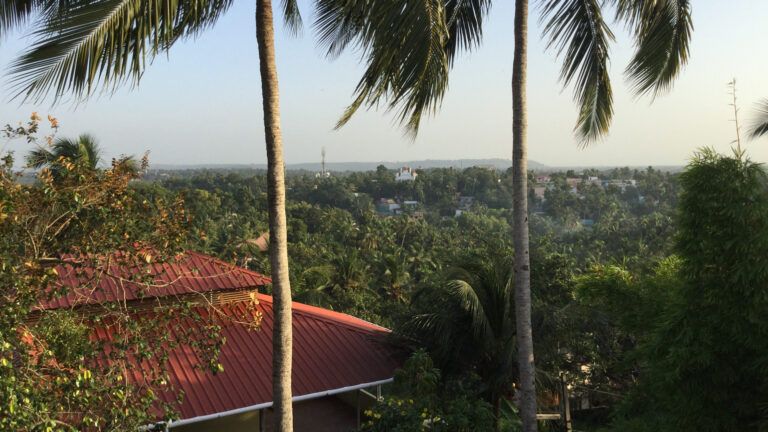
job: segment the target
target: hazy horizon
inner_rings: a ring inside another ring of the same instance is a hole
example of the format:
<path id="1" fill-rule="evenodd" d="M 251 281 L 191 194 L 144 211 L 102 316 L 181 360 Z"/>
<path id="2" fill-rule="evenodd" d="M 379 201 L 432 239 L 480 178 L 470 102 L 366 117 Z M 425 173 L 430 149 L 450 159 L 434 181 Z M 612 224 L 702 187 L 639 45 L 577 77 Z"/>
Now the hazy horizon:
<path id="1" fill-rule="evenodd" d="M 434 159 L 412 160 L 392 160 L 386 161 L 380 160 L 333 162 L 326 162 L 326 169 L 331 172 L 342 171 L 374 171 L 378 165 L 384 165 L 389 169 L 397 169 L 403 167 L 422 169 L 443 168 L 460 162 L 460 168 L 466 168 L 477 167 L 487 163 L 495 165 L 499 168 L 500 162 L 504 161 L 504 166 L 511 165 L 511 159 L 491 158 L 493 159 Z M 266 163 L 213 163 L 207 164 L 161 163 L 150 163 L 149 169 L 164 170 L 180 170 L 195 169 L 216 170 L 243 169 L 266 170 Z M 646 169 L 649 165 L 553 165 L 545 164 L 535 160 L 529 160 L 529 170 L 554 171 L 573 169 L 594 169 L 603 170 L 617 168 Z M 319 170 L 321 166 L 321 161 L 286 163 L 286 170 Z M 653 169 L 681 169 L 683 164 L 671 165 L 660 165 L 650 165 Z"/>
<path id="2" fill-rule="evenodd" d="M 647 97 L 635 99 L 621 75 L 633 50 L 622 27 L 611 25 L 618 39 L 611 47 L 611 69 L 616 113 L 611 133 L 604 141 L 580 150 L 571 132 L 577 115 L 570 88 L 564 90 L 558 81 L 559 63 L 553 52 L 545 52 L 536 7 L 531 8 L 529 75 L 529 158 L 549 166 L 675 166 L 684 164 L 698 147 L 711 146 L 726 152 L 735 136 L 727 84 L 734 76 L 737 80 L 742 124 L 748 125 L 755 102 L 768 96 L 768 59 L 750 48 L 756 41 L 768 40 L 768 1 L 748 0 L 736 3 L 707 1 L 693 4 L 694 31 L 689 62 L 670 93 L 657 98 L 653 105 Z M 111 97 L 96 97 L 81 106 L 10 103 L 7 77 L 3 77 L 0 125 L 26 119 L 32 111 L 55 114 L 62 123 L 60 136 L 73 136 L 87 131 L 98 138 L 109 157 L 124 154 L 141 154 L 148 149 L 152 164 L 265 164 L 260 91 L 252 6 L 238 1 L 217 25 L 197 38 L 180 44 L 149 66 L 138 89 L 122 88 Z M 511 151 L 511 114 L 512 2 L 497 1 L 492 9 L 481 48 L 458 59 L 442 109 L 427 121 L 415 142 L 404 136 L 390 114 L 381 111 L 361 113 L 340 131 L 332 131 L 333 125 L 350 100 L 361 71 L 357 56 L 348 54 L 332 62 L 324 58 L 308 25 L 300 38 L 289 37 L 277 22 L 277 54 L 286 163 L 291 164 L 319 162 L 321 147 L 326 147 L 328 162 L 509 158 Z M 12 34 L 0 42 L 0 65 L 3 71 L 27 43 Z M 768 162 L 768 140 L 746 142 L 745 148 L 754 160 Z M 25 144 L 0 142 L 0 147 L 23 153 L 30 148 Z M 306 25 L 314 20 L 309 2 L 300 1 Z"/>

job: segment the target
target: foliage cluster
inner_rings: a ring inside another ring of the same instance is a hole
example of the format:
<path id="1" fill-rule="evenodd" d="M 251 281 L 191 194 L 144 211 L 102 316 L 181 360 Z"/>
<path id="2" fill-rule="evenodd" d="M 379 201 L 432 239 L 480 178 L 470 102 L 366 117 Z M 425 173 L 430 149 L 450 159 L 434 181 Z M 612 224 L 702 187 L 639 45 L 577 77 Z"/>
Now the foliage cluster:
<path id="1" fill-rule="evenodd" d="M 0 167 L 0 430 L 134 430 L 148 421 L 148 415 L 169 415 L 177 400 L 160 396 L 177 393 L 168 386 L 167 349 L 183 343 L 199 353 L 200 367 L 217 369 L 216 357 L 221 343 L 216 319 L 206 323 L 184 302 L 150 312 L 136 314 L 123 302 L 103 303 L 93 311 L 73 309 L 46 309 L 49 300 L 71 294 L 73 287 L 60 281 L 60 268 L 71 272 L 79 280 L 78 293 L 99 291 L 99 281 L 105 274 L 146 285 L 159 284 L 162 276 L 149 271 L 155 264 L 173 262 L 184 247 L 187 236 L 187 215 L 181 200 L 146 199 L 131 185 L 140 177 L 135 165 L 119 159 L 103 170 L 87 159 L 60 154 L 38 172 L 35 185 L 22 184 L 13 168 L 13 155 L 6 154 Z M 56 120 L 50 117 L 51 134 L 38 141 L 42 120 L 34 113 L 28 123 L 4 130 L 6 139 L 21 138 L 47 152 L 55 144 Z M 208 334 L 198 335 L 188 330 L 190 320 L 197 320 Z M 137 361 L 143 365 L 141 375 L 130 373 Z M 99 337 L 94 331 L 95 327 L 104 330 Z M 114 275 L 115 268 L 127 270 Z"/>
<path id="2" fill-rule="evenodd" d="M 481 298 L 490 290 L 507 291 L 512 285 L 504 276 L 514 256 L 510 239 L 511 214 L 496 198 L 509 194 L 510 173 L 479 168 L 422 170 L 415 182 L 395 182 L 393 170 L 380 169 L 321 178 L 306 173 L 287 176 L 291 281 L 297 300 L 349 313 L 397 330 L 402 343 L 428 350 L 446 380 L 460 380 L 468 374 L 481 377 L 478 394 L 491 405 L 510 396 L 515 381 L 513 303 L 486 302 L 488 316 L 496 316 L 500 325 L 487 334 L 475 333 L 477 315 L 466 301 L 468 293 Z M 584 211 L 602 215 L 591 228 L 570 225 L 559 215 L 569 211 L 570 202 L 540 208 L 532 217 L 533 242 L 531 252 L 533 278 L 534 325 L 539 384 L 545 393 L 557 389 L 561 373 L 573 384 L 576 397 L 592 398 L 597 403 L 615 403 L 617 398 L 595 398 L 594 390 L 622 394 L 637 380 L 635 370 L 626 371 L 624 353 L 634 347 L 635 332 L 612 322 L 600 296 L 579 295 L 579 276 L 600 263 L 633 271 L 653 271 L 672 251 L 674 205 L 677 199 L 676 176 L 656 170 L 620 169 L 597 173 L 605 179 L 635 179 L 637 188 L 584 188 L 578 197 L 567 191 Z M 261 272 L 269 272 L 266 256 L 252 241 L 266 231 L 264 178 L 261 174 L 206 172 L 154 172 L 153 177 L 162 180 L 137 184 L 137 189 L 153 197 L 179 193 L 188 199 L 198 249 L 239 262 Z M 417 199 L 423 215 L 380 216 L 372 205 L 380 198 Z M 474 196 L 474 204 L 460 216 L 453 216 L 461 196 Z M 577 173 L 556 173 L 551 176 L 556 185 Z M 492 346 L 508 354 L 502 368 Z M 638 195 L 657 197 L 640 202 Z M 507 314 L 495 315 L 502 305 Z M 584 177 L 597 174 L 585 171 Z"/>
<path id="3" fill-rule="evenodd" d="M 676 251 L 680 258 L 677 284 L 657 303 L 658 311 L 650 316 L 652 324 L 644 333 L 647 341 L 639 346 L 640 385 L 634 388 L 624 410 L 625 423 L 637 430 L 685 430 L 718 431 L 767 430 L 768 422 L 765 409 L 768 371 L 768 321 L 765 316 L 768 282 L 768 178 L 763 166 L 749 161 L 741 153 L 729 158 L 706 148 L 696 155 L 681 177 L 683 192 L 680 197 Z"/>
<path id="4" fill-rule="evenodd" d="M 424 350 L 415 352 L 405 363 L 402 369 L 397 372 L 393 386 L 393 393 L 364 413 L 369 419 L 361 430 L 369 432 L 410 432 L 425 431 L 466 432 L 478 430 L 492 430 L 494 419 L 490 404 L 481 399 L 478 382 L 468 377 L 461 381 L 453 380 L 444 380 L 439 369 L 435 368 L 428 354 Z"/>
<path id="5" fill-rule="evenodd" d="M 418 388 L 401 388 L 372 412 L 371 431 L 423 427 L 425 418 L 454 430 L 495 417 L 504 420 L 517 377 L 514 359 L 515 334 L 510 272 L 514 252 L 510 242 L 511 214 L 504 204 L 510 200 L 511 173 L 478 168 L 422 170 L 415 182 L 395 182 L 393 172 L 382 167 L 375 171 L 320 178 L 304 174 L 287 176 L 291 280 L 297 300 L 346 312 L 397 330 L 398 341 L 427 351 L 436 364 L 425 369 L 428 357 L 419 355 L 404 370 L 422 367 L 422 378 L 437 374 L 429 394 L 413 397 Z M 267 238 L 266 185 L 265 175 L 221 172 L 155 172 L 142 181 L 131 159 L 119 159 L 103 170 L 91 159 L 58 154 L 53 135 L 40 144 L 35 141 L 40 118 L 21 127 L 5 129 L 8 136 L 25 137 L 51 154 L 34 185 L 22 185 L 6 157 L 0 200 L 2 211 L 4 283 L 17 291 L 7 291 L 3 307 L 4 335 L 3 367 L 12 368 L 3 395 L 13 408 L 13 427 L 20 429 L 67 420 L 77 427 L 89 424 L 116 429 L 130 428 L 146 419 L 147 410 L 158 409 L 158 388 L 165 386 L 162 366 L 147 375 L 146 387 L 129 387 L 116 368 L 126 360 L 117 357 L 104 369 L 83 361 L 103 351 L 103 342 L 86 338 L 91 322 L 72 312 L 48 313 L 33 323 L 26 318 L 55 279 L 50 266 L 63 251 L 81 258 L 80 267 L 99 266 L 110 251 L 125 251 L 123 264 L 142 268 L 152 262 L 172 259 L 185 248 L 205 252 L 269 274 L 269 261 L 263 247 Z M 679 305 L 686 251 L 674 247 L 676 208 L 687 196 L 678 199 L 678 176 L 654 170 L 624 170 L 551 173 L 551 186 L 532 214 L 533 319 L 541 394 L 552 394 L 564 376 L 577 400 L 588 400 L 591 406 L 614 406 L 628 394 L 622 413 L 639 413 L 642 384 L 653 369 L 648 354 L 672 305 Z M 130 314 L 119 305 L 105 306 L 103 325 L 121 327 L 124 355 L 163 357 L 150 341 L 164 341 L 167 324 L 123 319 Z M 380 216 L 373 207 L 380 198 L 420 201 L 419 214 Z M 604 179 L 635 180 L 636 185 L 623 188 L 583 185 L 575 195 L 567 186 L 565 178 L 598 176 Z M 195 343 L 204 366 L 216 370 L 217 330 L 215 323 L 202 343 Z M 23 357 L 26 334 L 33 334 L 44 354 Z M 454 214 L 464 196 L 474 197 L 460 217 Z M 73 149 L 84 152 L 88 139 L 69 141 Z M 184 306 L 167 313 L 195 318 Z M 64 376 L 57 381 L 32 379 L 43 374 Z M 582 227 L 580 219 L 594 219 L 594 225 Z M 76 390 L 59 397 L 71 385 Z M 64 411 L 78 414 L 62 417 Z"/>

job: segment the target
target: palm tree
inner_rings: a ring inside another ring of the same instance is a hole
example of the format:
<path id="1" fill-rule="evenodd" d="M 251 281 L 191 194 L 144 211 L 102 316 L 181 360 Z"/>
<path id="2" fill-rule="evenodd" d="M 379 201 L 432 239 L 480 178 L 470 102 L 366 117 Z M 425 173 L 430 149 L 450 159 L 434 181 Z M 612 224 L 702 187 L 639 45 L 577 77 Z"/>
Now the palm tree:
<path id="1" fill-rule="evenodd" d="M 760 103 L 757 111 L 757 115 L 750 129 L 750 136 L 753 138 L 757 138 L 763 136 L 768 135 L 768 99 L 765 99 Z"/>
<path id="2" fill-rule="evenodd" d="M 77 2 L 50 0 L 5 0 L 0 3 L 0 38 L 15 27 L 31 24 L 38 39 L 29 50 L 11 65 L 11 74 L 17 97 L 39 100 L 52 93 L 56 100 L 69 93 L 79 98 L 90 96 L 98 87 L 113 89 L 130 79 L 137 84 L 149 59 L 168 49 L 179 40 L 195 35 L 213 25 L 231 6 L 233 0 L 181 0 L 170 2 L 159 0 L 88 0 Z M 280 127 L 278 83 L 275 56 L 272 1 L 256 0 L 255 20 L 262 89 L 262 97 L 268 165 L 268 191 L 269 229 L 271 237 L 270 256 L 274 301 L 273 369 L 273 397 L 277 430 L 290 431 L 293 426 L 291 395 L 292 334 L 291 329 L 291 295 L 288 271 L 283 151 Z M 295 0 L 282 0 L 285 21 L 290 29 L 297 30 L 302 23 Z"/>
<path id="3" fill-rule="evenodd" d="M 301 273 L 298 279 L 297 300 L 318 306 L 347 311 L 353 311 L 359 315 L 366 306 L 370 306 L 367 301 L 376 294 L 368 287 L 370 268 L 355 251 L 350 253 L 336 253 L 328 261 L 327 265 L 310 267 Z"/>
<path id="4" fill-rule="evenodd" d="M 404 0 L 400 2 L 369 2 L 342 0 L 317 0 L 318 10 L 316 26 L 330 56 L 335 56 L 348 47 L 361 48 L 366 67 L 352 103 L 343 114 L 337 126 L 345 124 L 361 106 L 375 107 L 381 104 L 397 112 L 400 120 L 412 134 L 417 132 L 423 115 L 437 110 L 447 89 L 450 68 L 459 52 L 476 48 L 482 39 L 483 20 L 490 10 L 492 0 Z M 574 85 L 574 98 L 580 107 L 575 130 L 578 139 L 583 146 L 607 134 L 613 114 L 611 82 L 608 75 L 609 47 L 613 35 L 603 16 L 603 8 L 614 6 L 617 21 L 625 22 L 635 40 L 636 51 L 626 71 L 635 93 L 657 95 L 671 88 L 674 79 L 687 61 L 692 26 L 690 0 L 609 0 L 543 0 L 541 9 L 545 36 L 550 44 L 562 57 L 561 82 Z M 528 22 L 528 0 L 515 0 L 513 73 L 512 78 L 513 124 L 513 240 L 516 256 L 514 268 L 521 398 L 520 409 L 525 432 L 536 431 L 536 404 L 534 359 L 532 342 L 527 190 L 527 120 L 526 89 Z"/>
<path id="5" fill-rule="evenodd" d="M 298 284 L 295 289 L 296 295 L 296 300 L 305 303 L 322 307 L 326 307 L 329 303 L 329 292 L 332 287 L 331 281 L 334 273 L 334 267 L 330 265 L 321 265 L 308 268 L 302 272 L 297 279 Z"/>
<path id="6" fill-rule="evenodd" d="M 492 260 L 476 258 L 451 272 L 446 287 L 430 296 L 429 303 L 433 305 L 433 312 L 415 316 L 396 331 L 402 336 L 418 341 L 421 346 L 426 346 L 441 370 L 447 373 L 460 373 L 472 368 L 480 375 L 487 387 L 487 396 L 494 409 L 497 425 L 502 398 L 510 392 L 512 383 L 517 374 L 515 363 L 516 343 L 515 302 L 512 287 L 514 277 L 510 260 L 499 258 Z"/>
<path id="7" fill-rule="evenodd" d="M 30 168 L 38 169 L 46 167 L 51 171 L 54 179 L 59 180 L 63 179 L 68 170 L 65 163 L 72 163 L 88 171 L 96 171 L 101 161 L 102 151 L 97 141 L 91 134 L 80 134 L 77 139 L 57 138 L 53 143 L 50 149 L 41 146 L 29 152 L 26 158 L 27 164 Z M 137 173 L 141 170 L 139 164 L 133 156 L 123 156 L 114 160 L 115 164 L 132 173 Z"/>
<path id="8" fill-rule="evenodd" d="M 407 296 L 408 286 L 411 281 L 411 275 L 402 249 L 398 249 L 393 254 L 384 254 L 381 258 L 379 265 L 378 273 L 380 276 L 380 286 L 388 297 L 393 300 L 404 303 L 407 302 Z"/>
<path id="9" fill-rule="evenodd" d="M 45 167 L 54 168 L 62 158 L 74 163 L 78 163 L 91 170 L 96 170 L 101 160 L 101 150 L 95 138 L 88 134 L 81 134 L 76 139 L 60 138 L 56 139 L 53 143 L 50 150 L 44 147 L 40 147 L 32 151 L 26 156 L 27 165 L 31 168 L 39 169 Z"/>

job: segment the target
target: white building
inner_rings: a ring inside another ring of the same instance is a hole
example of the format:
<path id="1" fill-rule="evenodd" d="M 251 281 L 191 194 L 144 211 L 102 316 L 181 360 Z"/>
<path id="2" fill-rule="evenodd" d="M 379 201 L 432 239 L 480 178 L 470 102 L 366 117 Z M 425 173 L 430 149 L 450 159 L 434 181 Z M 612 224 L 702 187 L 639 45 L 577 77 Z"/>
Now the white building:
<path id="1" fill-rule="evenodd" d="M 395 181 L 413 181 L 417 178 L 417 173 L 409 167 L 402 167 L 395 175 Z"/>

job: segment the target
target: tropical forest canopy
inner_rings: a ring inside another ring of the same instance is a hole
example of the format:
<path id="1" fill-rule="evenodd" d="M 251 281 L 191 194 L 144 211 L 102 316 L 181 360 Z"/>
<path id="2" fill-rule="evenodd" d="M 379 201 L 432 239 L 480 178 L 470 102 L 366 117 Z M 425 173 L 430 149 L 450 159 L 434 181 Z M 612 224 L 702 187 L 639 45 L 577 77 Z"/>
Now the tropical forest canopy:
<path id="1" fill-rule="evenodd" d="M 703 149 L 682 172 L 625 168 L 529 172 L 533 317 L 540 406 L 557 408 L 567 386 L 577 430 L 746 430 L 765 426 L 768 324 L 764 316 L 768 278 L 768 186 L 765 170 L 742 154 L 730 156 Z M 367 411 L 363 429 L 372 431 L 421 430 L 426 417 L 436 430 L 518 429 L 519 425 L 514 398 L 517 379 L 511 236 L 511 172 L 487 167 L 410 169 L 411 175 L 381 166 L 374 171 L 340 173 L 289 171 L 286 178 L 290 277 L 295 300 L 355 315 L 394 330 L 392 341 L 412 353 L 383 402 Z M 27 139 L 38 152 L 27 155 L 27 163 L 43 168 L 20 176 L 13 169 L 14 155 L 7 155 L 3 164 L 0 215 L 4 298 L 16 300 L 2 303 L 0 369 L 2 373 L 3 427 L 31 430 L 40 425 L 63 428 L 56 413 L 69 408 L 83 414 L 71 420 L 75 426 L 128 430 L 143 423 L 146 409 L 157 404 L 152 388 L 165 386 L 161 361 L 143 390 L 115 392 L 115 369 L 129 356 L 163 356 L 145 344 L 157 322 L 134 321 L 115 355 L 116 367 L 85 367 L 82 360 L 105 349 L 96 342 L 82 343 L 87 328 L 70 312 L 56 312 L 34 323 L 26 319 L 56 276 L 45 262 L 65 250 L 90 257 L 120 249 L 132 266 L 172 258 L 179 251 L 194 249 L 269 275 L 266 173 L 246 170 L 147 170 L 147 161 L 125 156 L 104 164 L 90 135 L 67 140 L 52 136 L 38 138 L 38 117 L 26 125 L 5 130 L 6 137 Z M 204 367 L 217 372 L 218 329 L 213 325 L 204 344 L 196 343 Z M 21 356 L 32 334 L 44 352 Z M 39 381 L 40 373 L 56 376 L 54 381 Z M 119 317 L 124 311 L 112 308 L 104 313 Z M 182 306 L 167 316 L 190 313 Z"/>

